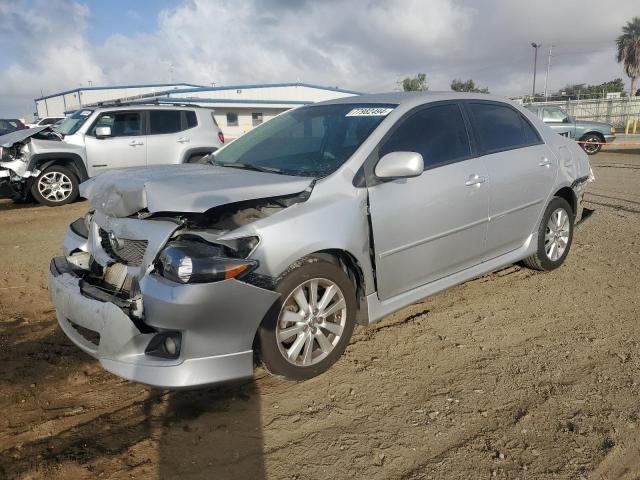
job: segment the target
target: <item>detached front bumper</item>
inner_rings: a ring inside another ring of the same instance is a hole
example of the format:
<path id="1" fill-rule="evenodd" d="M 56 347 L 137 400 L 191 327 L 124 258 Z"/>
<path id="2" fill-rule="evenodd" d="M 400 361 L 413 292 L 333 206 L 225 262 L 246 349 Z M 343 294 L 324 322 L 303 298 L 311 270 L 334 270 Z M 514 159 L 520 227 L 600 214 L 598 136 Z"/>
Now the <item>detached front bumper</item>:
<path id="1" fill-rule="evenodd" d="M 141 332 L 127 312 L 114 302 L 97 300 L 86 293 L 81 279 L 71 268 L 65 257 L 57 257 L 52 260 L 49 277 L 49 289 L 59 325 L 72 342 L 84 351 L 98 360 L 105 369 L 124 378 L 156 387 L 176 389 L 200 387 L 253 376 L 253 359 L 252 344 L 255 333 L 265 314 L 278 297 L 277 293 L 234 280 L 208 284 L 178 285 L 152 275 L 146 275 L 140 282 L 146 333 Z M 161 358 L 145 353 L 150 341 L 161 332 L 180 332 L 181 342 L 179 357 L 175 359 Z"/>

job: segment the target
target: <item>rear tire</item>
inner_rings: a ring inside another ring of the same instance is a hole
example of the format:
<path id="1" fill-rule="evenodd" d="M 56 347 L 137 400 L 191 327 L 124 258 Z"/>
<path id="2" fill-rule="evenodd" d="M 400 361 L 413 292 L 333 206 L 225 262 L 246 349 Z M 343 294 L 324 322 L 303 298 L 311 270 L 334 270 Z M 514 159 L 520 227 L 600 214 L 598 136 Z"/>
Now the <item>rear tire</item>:
<path id="1" fill-rule="evenodd" d="M 275 290 L 281 294 L 280 298 L 269 311 L 259 329 L 257 339 L 263 365 L 270 373 L 298 380 L 311 378 L 327 370 L 343 353 L 350 339 L 354 327 L 357 304 L 354 286 L 345 272 L 337 265 L 318 257 L 309 257 L 302 260 L 298 266 L 288 272 L 278 283 Z"/>
<path id="2" fill-rule="evenodd" d="M 570 205 L 565 199 L 558 197 L 554 197 L 548 205 L 542 218 L 538 231 L 538 243 L 536 253 L 522 261 L 529 268 L 542 271 L 549 271 L 557 268 L 562 265 L 570 250 L 573 235 L 574 219 L 574 213 Z"/>
<path id="3" fill-rule="evenodd" d="M 602 145 L 598 144 L 583 143 L 579 144 L 588 155 L 592 155 L 596 154 L 601 151 Z M 583 136 L 580 140 L 581 142 L 585 142 L 604 143 L 604 138 L 597 134 L 590 133 Z"/>
<path id="4" fill-rule="evenodd" d="M 34 198 L 38 203 L 49 206 L 59 206 L 71 203 L 77 199 L 79 194 L 79 184 L 77 176 L 69 169 L 65 167 L 57 165 L 53 165 L 45 169 L 35 180 L 31 188 L 31 192 Z"/>

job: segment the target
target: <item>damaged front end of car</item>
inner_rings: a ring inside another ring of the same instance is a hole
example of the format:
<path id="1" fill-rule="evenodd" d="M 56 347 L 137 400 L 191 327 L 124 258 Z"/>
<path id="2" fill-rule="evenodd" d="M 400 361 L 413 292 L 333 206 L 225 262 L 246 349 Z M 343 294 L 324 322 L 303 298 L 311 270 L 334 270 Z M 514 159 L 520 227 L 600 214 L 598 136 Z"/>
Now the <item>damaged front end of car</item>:
<path id="1" fill-rule="evenodd" d="M 32 164 L 31 159 L 33 154 L 32 149 L 32 141 L 58 139 L 60 138 L 48 127 L 39 127 L 39 128 L 20 130 L 0 137 L 0 197 L 5 197 L 23 200 L 27 198 L 31 185 L 32 179 L 40 175 L 41 171 Z"/>
<path id="2" fill-rule="evenodd" d="M 260 262 L 252 257 L 261 242 L 258 234 L 238 235 L 236 231 L 306 200 L 311 192 L 312 182 L 292 182 L 288 188 L 275 181 L 271 189 L 279 193 L 294 188 L 293 193 L 246 199 L 252 189 L 238 186 L 228 189 L 227 196 L 238 201 L 219 204 L 201 211 L 185 203 L 183 194 L 171 200 L 163 191 L 162 206 L 181 203 L 186 211 L 156 210 L 160 203 L 153 180 L 148 178 L 141 182 L 142 192 L 129 189 L 120 182 L 101 182 L 101 187 L 89 186 L 83 190 L 95 209 L 69 226 L 64 244 L 64 256 L 52 259 L 49 286 L 61 328 L 78 347 L 99 360 L 105 369 L 125 378 L 161 388 L 189 388 L 249 377 L 253 374 L 253 339 L 258 326 L 279 296 L 273 289 L 272 279 L 258 272 Z M 183 186 L 192 192 L 196 176 Z M 125 217 L 113 214 L 141 207 Z"/>

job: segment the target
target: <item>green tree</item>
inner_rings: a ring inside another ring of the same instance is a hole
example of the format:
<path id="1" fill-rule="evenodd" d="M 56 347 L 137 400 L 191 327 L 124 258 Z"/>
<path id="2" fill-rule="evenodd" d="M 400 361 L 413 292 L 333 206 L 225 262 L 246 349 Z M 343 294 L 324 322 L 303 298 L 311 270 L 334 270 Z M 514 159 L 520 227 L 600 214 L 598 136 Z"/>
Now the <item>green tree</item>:
<path id="1" fill-rule="evenodd" d="M 622 34 L 616 39 L 617 49 L 617 62 L 623 63 L 625 72 L 631 79 L 631 95 L 636 95 L 638 82 L 640 79 L 640 17 L 635 17 L 622 28 Z"/>
<path id="2" fill-rule="evenodd" d="M 458 79 L 454 79 L 451 83 L 451 90 L 458 92 L 464 92 L 485 93 L 489 93 L 488 87 L 479 88 L 481 87 L 476 86 L 475 82 L 471 79 L 464 81 Z"/>
<path id="3" fill-rule="evenodd" d="M 402 83 L 404 91 L 428 91 L 428 86 L 426 82 L 426 74 L 422 73 L 418 73 L 415 77 L 408 77 L 404 79 Z"/>
<path id="4" fill-rule="evenodd" d="M 616 79 L 595 85 L 579 84 L 568 84 L 555 95 L 573 98 L 581 97 L 582 98 L 591 98 L 589 97 L 601 98 L 604 92 L 605 94 L 611 92 L 620 92 L 624 94 L 624 82 L 622 78 L 616 78 Z"/>

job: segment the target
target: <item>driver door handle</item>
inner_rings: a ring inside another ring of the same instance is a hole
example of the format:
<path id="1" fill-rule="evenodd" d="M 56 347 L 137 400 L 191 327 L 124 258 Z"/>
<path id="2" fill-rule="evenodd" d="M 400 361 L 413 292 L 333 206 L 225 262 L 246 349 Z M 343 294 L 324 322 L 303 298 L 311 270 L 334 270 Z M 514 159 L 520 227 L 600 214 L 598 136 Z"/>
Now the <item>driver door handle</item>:
<path id="1" fill-rule="evenodd" d="M 469 176 L 469 178 L 465 183 L 466 186 L 479 186 L 487 181 L 487 178 L 483 176 L 476 174 L 474 174 Z"/>
<path id="2" fill-rule="evenodd" d="M 551 161 L 546 157 L 545 157 L 540 161 L 539 166 L 548 167 L 551 165 Z"/>
<path id="3" fill-rule="evenodd" d="M 131 146 L 139 146 L 144 145 L 144 142 L 135 140 L 133 140 L 128 144 Z"/>

